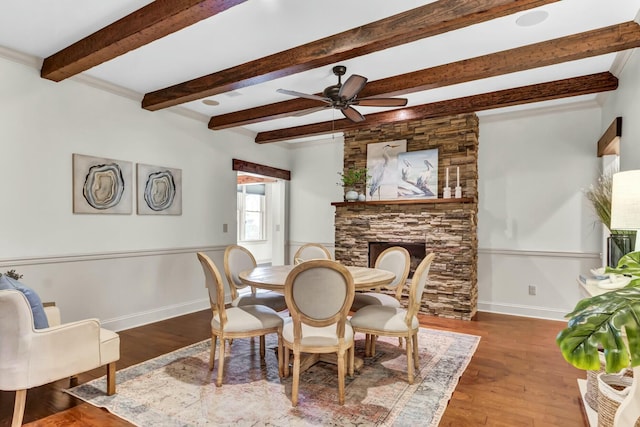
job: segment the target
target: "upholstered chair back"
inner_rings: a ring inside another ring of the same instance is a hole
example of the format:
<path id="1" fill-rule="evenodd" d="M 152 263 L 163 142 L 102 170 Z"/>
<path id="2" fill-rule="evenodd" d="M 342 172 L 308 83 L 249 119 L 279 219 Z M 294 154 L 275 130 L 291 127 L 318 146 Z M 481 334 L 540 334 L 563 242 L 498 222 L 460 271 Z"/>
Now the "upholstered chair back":
<path id="1" fill-rule="evenodd" d="M 410 267 L 410 255 L 406 248 L 395 246 L 386 249 L 377 257 L 375 264 L 375 268 L 381 269 L 392 272 L 396 275 L 394 281 L 387 285 L 386 288 L 394 289 L 399 285 L 403 286 L 407 279 Z"/>
<path id="2" fill-rule="evenodd" d="M 218 314 L 221 318 L 225 318 L 225 307 L 224 288 L 221 275 L 220 275 L 219 271 L 212 260 L 205 254 L 198 251 L 197 256 L 201 264 L 205 277 L 205 284 L 208 290 L 211 305 L 214 315 Z M 222 320 L 221 323 L 225 323 Z"/>
<path id="3" fill-rule="evenodd" d="M 296 252 L 294 256 L 294 263 L 297 264 L 304 261 L 322 259 L 332 260 L 331 254 L 327 248 L 320 244 L 316 243 L 309 243 L 300 247 Z"/>
<path id="4" fill-rule="evenodd" d="M 238 245 L 230 245 L 225 249 L 224 258 L 224 268 L 226 277 L 232 292 L 232 299 L 237 298 L 237 290 L 246 287 L 240 280 L 238 276 L 242 271 L 245 271 L 256 267 L 257 263 L 252 253 L 247 249 Z"/>
<path id="5" fill-rule="evenodd" d="M 407 315 L 407 319 L 410 319 L 418 313 L 421 303 L 423 293 L 425 289 L 430 267 L 435 256 L 435 253 L 430 253 L 424 258 L 418 266 L 413 276 L 410 288 Z"/>
<path id="6" fill-rule="evenodd" d="M 335 324 L 338 338 L 343 338 L 346 319 L 354 297 L 354 285 L 352 276 L 344 266 L 337 262 L 330 260 L 311 260 L 295 266 L 287 277 L 285 285 L 285 297 L 294 325 L 294 336 L 301 337 L 301 323 L 313 327 L 327 327 Z"/>

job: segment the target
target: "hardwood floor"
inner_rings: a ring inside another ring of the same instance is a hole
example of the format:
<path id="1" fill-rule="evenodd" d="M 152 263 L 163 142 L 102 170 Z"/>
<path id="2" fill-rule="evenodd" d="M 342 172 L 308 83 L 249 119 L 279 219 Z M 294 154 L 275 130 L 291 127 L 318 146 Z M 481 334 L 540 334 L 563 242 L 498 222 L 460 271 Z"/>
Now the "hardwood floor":
<path id="1" fill-rule="evenodd" d="M 563 322 L 543 320 L 487 313 L 479 313 L 475 321 L 461 321 L 423 316 L 420 321 L 423 326 L 477 335 L 482 337 L 476 353 L 461 379 L 439 425 L 456 427 L 473 426 L 560 426 L 564 427 L 585 426 L 576 379 L 585 377 L 584 371 L 577 370 L 564 361 L 555 343 L 555 336 L 564 326 Z M 120 332 L 121 354 L 118 370 L 205 339 L 209 337 L 210 310 L 191 314 Z M 33 427 L 71 426 L 102 427 L 130 426 L 131 424 L 66 394 L 62 390 L 68 387 L 68 380 L 63 380 L 28 391 L 24 422 Z M 14 392 L 0 392 L 0 426 L 9 426 L 12 415 Z M 78 378 L 80 383 L 102 376 L 106 371 L 99 369 L 82 374 Z"/>

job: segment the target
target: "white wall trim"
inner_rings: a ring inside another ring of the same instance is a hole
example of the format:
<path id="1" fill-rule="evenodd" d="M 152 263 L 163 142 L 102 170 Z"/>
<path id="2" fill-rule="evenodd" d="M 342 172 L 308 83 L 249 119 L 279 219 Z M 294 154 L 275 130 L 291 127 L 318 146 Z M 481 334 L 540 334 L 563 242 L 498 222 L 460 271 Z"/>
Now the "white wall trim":
<path id="1" fill-rule="evenodd" d="M 160 321 L 182 315 L 188 314 L 210 308 L 210 303 L 208 298 L 172 305 L 161 307 L 151 310 L 134 313 L 133 314 L 105 320 L 101 320 L 101 326 L 112 331 L 119 331 Z"/>
<path id="2" fill-rule="evenodd" d="M 592 259 L 601 259 L 601 254 L 593 252 L 563 252 L 547 251 L 525 250 L 481 248 L 477 250 L 479 254 L 504 255 L 534 257 L 550 257 L 555 258 L 562 257 L 569 258 Z"/>
<path id="3" fill-rule="evenodd" d="M 31 257 L 27 257 L 7 259 L 0 260 L 0 267 L 10 267 L 24 265 L 33 265 L 75 262 L 123 258 L 144 257 L 190 253 L 214 251 L 224 251 L 226 245 L 220 246 L 193 247 L 181 248 L 172 248 L 148 250 L 138 250 L 95 253 L 73 254 L 53 256 Z"/>
<path id="4" fill-rule="evenodd" d="M 551 320 L 563 321 L 567 312 L 565 311 L 543 307 L 530 306 L 511 304 L 486 302 L 482 301 L 477 302 L 478 311 L 485 312 L 519 316 Z"/>

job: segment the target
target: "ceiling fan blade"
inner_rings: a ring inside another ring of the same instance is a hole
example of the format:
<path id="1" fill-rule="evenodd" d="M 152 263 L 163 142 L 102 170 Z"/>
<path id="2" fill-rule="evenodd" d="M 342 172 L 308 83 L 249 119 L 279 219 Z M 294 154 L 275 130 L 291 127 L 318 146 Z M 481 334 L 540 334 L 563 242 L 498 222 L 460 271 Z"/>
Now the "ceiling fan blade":
<path id="1" fill-rule="evenodd" d="M 332 107 L 329 105 L 325 106 L 322 106 L 310 108 L 298 111 L 290 115 L 293 117 L 299 117 L 314 113 L 315 112 L 323 110 Z"/>
<path id="2" fill-rule="evenodd" d="M 282 89 L 277 89 L 277 92 L 283 94 L 292 96 L 297 97 L 320 101 L 328 103 L 331 103 L 331 100 L 327 98 L 321 96 L 294 91 L 290 90 Z"/>
<path id="3" fill-rule="evenodd" d="M 355 97 L 364 87 L 367 82 L 367 78 L 359 75 L 354 74 L 349 77 L 340 88 L 338 95 L 342 98 L 351 99 Z"/>
<path id="4" fill-rule="evenodd" d="M 349 106 L 349 107 L 342 109 L 341 110 L 344 116 L 350 120 L 357 123 L 357 122 L 361 122 L 365 120 L 364 116 L 358 112 L 358 111 L 353 108 Z"/>
<path id="5" fill-rule="evenodd" d="M 354 105 L 364 106 L 379 107 L 395 107 L 406 106 L 408 101 L 406 98 L 375 98 L 364 98 L 355 100 Z"/>

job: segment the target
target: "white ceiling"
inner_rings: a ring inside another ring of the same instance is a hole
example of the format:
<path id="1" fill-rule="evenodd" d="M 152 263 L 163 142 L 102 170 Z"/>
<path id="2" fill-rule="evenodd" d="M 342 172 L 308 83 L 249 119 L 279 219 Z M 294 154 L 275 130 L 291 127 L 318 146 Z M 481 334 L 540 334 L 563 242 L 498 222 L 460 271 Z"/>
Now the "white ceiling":
<path id="1" fill-rule="evenodd" d="M 422 0 L 250 0 L 224 12 L 90 69 L 82 74 L 131 91 L 141 100 L 145 93 L 241 64 L 433 2 Z M 527 27 L 516 25 L 517 18 L 530 12 L 523 12 L 341 62 L 347 66 L 347 75 L 360 74 L 372 81 L 430 67 L 634 20 L 640 9 L 640 0 L 564 0 L 538 8 L 549 13 L 548 19 L 537 25 Z M 149 3 L 145 0 L 3 0 L 0 4 L 0 47 L 42 59 Z M 406 95 L 410 106 L 612 70 L 617 53 L 605 55 Z M 337 82 L 330 65 L 244 88 L 236 92 L 210 97 L 220 103 L 216 106 L 208 106 L 197 100 L 179 106 L 208 117 L 291 99 L 275 90 L 282 88 L 308 93 L 316 93 Z M 274 120 L 243 126 L 254 133 L 343 118 L 339 111 L 326 110 L 305 116 Z M 371 107 L 356 107 L 364 115 L 385 110 Z M 595 95 L 585 95 L 568 101 L 595 99 Z M 545 103 L 566 103 L 567 99 Z"/>

